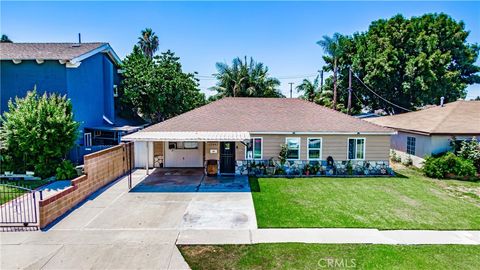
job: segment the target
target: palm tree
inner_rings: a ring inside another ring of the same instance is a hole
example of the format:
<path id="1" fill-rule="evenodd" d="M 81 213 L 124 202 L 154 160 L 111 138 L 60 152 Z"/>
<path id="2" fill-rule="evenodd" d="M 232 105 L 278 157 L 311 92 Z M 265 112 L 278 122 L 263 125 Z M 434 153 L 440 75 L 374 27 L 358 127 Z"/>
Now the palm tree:
<path id="1" fill-rule="evenodd" d="M 263 63 L 256 62 L 251 57 L 249 62 L 245 56 L 244 61 L 237 57 L 232 62 L 231 66 L 225 63 L 216 63 L 216 68 L 218 72 L 214 75 L 218 81 L 216 85 L 210 88 L 211 90 L 218 91 L 216 95 L 218 98 L 231 96 L 232 97 L 284 97 L 278 89 L 280 82 L 278 79 L 270 77 L 269 78 L 268 69 Z"/>
<path id="2" fill-rule="evenodd" d="M 141 49 L 144 53 L 147 56 L 151 59 L 153 58 L 153 54 L 158 50 L 159 43 L 158 38 L 151 28 L 147 28 L 141 31 L 141 35 L 139 38 L 138 44 Z"/>
<path id="3" fill-rule="evenodd" d="M 0 43 L 13 43 L 13 41 L 8 38 L 10 37 L 6 36 L 8 35 L 2 34 L 0 39 Z"/>
<path id="4" fill-rule="evenodd" d="M 333 60 L 333 73 L 334 71 L 333 78 L 333 109 L 336 109 L 337 99 L 337 71 L 338 59 L 341 53 L 341 48 L 340 43 L 343 36 L 338 33 L 334 33 L 332 37 L 327 36 L 323 36 L 323 39 L 316 43 L 321 46 L 326 54 Z"/>
<path id="5" fill-rule="evenodd" d="M 304 79 L 301 84 L 296 87 L 298 93 L 299 92 L 303 92 L 303 94 L 302 98 L 311 102 L 314 102 L 317 95 L 318 94 L 320 94 L 321 90 L 319 84 L 319 76 L 315 76 L 317 77 L 313 80 L 313 82 L 307 79 Z"/>

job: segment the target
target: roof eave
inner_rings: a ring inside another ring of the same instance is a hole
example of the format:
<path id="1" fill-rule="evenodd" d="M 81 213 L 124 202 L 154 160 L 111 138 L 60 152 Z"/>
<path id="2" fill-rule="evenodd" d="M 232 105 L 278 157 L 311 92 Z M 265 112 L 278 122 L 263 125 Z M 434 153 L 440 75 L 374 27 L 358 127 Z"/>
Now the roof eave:
<path id="1" fill-rule="evenodd" d="M 112 48 L 108 43 L 105 44 L 95 49 L 81 55 L 69 60 L 69 62 L 73 63 L 77 63 L 98 53 L 106 53 L 111 59 L 114 63 L 115 65 L 120 66 L 122 63 L 121 59 L 118 56 Z"/>

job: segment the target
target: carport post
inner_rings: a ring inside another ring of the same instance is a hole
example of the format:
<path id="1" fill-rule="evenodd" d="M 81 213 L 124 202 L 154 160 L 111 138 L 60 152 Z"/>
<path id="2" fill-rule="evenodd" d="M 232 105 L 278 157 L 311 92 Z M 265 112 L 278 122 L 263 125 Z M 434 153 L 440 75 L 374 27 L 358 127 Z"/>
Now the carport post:
<path id="1" fill-rule="evenodd" d="M 146 171 L 146 175 L 150 174 L 149 173 L 149 141 L 146 141 L 146 165 L 145 167 Z"/>

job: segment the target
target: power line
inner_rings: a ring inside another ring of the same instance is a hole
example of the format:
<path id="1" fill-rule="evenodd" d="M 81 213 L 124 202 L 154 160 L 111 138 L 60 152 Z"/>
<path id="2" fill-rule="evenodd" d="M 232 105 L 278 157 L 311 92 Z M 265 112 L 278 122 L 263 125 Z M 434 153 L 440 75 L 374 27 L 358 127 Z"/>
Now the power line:
<path id="1" fill-rule="evenodd" d="M 411 110 L 405 108 L 396 104 L 395 104 L 384 98 L 378 94 L 364 83 L 357 75 L 357 74 L 352 71 L 352 73 L 356 79 L 357 78 L 360 81 L 363 86 L 379 98 L 391 105 L 393 106 L 409 112 L 411 112 Z"/>
<path id="2" fill-rule="evenodd" d="M 317 76 L 319 74 L 307 74 L 305 75 L 286 75 L 278 76 L 276 77 L 272 75 L 272 77 L 276 78 L 280 80 L 291 79 L 301 79 L 313 77 Z M 212 75 L 204 75 L 196 74 L 195 77 L 209 79 L 216 79 L 216 76 Z"/>

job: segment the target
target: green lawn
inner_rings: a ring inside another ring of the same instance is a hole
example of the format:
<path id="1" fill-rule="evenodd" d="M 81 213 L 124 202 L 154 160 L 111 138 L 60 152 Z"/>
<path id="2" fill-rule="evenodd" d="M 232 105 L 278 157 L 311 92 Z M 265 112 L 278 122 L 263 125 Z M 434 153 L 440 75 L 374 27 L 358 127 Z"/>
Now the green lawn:
<path id="1" fill-rule="evenodd" d="M 480 246 L 454 245 L 378 245 L 356 244 L 315 244 L 284 243 L 278 244 L 233 245 L 211 246 L 178 246 L 185 259 L 192 269 L 207 269 L 211 270 L 218 269 L 480 269 Z M 329 262 L 334 265 L 336 261 L 338 267 L 328 267 Z"/>
<path id="2" fill-rule="evenodd" d="M 404 169 L 399 171 L 404 177 L 380 178 L 265 178 L 251 179 L 252 192 L 258 224 L 260 228 L 334 227 L 351 228 L 406 229 L 476 229 L 480 229 L 480 198 L 474 194 L 480 190 L 480 182 L 465 182 L 453 180 L 436 180 L 424 177 L 417 171 L 410 169 Z"/>
<path id="3" fill-rule="evenodd" d="M 13 199 L 20 196 L 25 193 L 25 190 L 12 187 L 8 186 L 0 185 L 0 205 Z M 19 186 L 30 189 L 34 189 L 46 184 L 48 182 L 44 180 L 40 180 L 38 181 L 3 181 L 0 183 L 16 186 L 20 185 Z"/>

